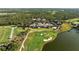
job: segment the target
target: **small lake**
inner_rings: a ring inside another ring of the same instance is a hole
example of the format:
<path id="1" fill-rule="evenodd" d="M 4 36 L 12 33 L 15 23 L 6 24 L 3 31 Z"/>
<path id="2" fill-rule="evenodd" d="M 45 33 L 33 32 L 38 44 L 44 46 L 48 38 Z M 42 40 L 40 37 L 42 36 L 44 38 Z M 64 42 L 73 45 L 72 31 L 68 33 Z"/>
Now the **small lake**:
<path id="1" fill-rule="evenodd" d="M 56 39 L 55 40 L 48 43 L 44 45 L 43 50 L 44 51 L 79 51 L 79 30 L 75 29 L 71 29 L 70 31 L 62 32 L 64 33 L 59 33 Z"/>

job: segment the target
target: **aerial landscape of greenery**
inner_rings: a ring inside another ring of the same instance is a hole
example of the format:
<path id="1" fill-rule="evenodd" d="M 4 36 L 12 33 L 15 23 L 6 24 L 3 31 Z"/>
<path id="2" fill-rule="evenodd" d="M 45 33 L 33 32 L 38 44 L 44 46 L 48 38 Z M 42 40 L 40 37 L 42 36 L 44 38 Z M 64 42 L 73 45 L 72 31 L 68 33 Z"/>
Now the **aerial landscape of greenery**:
<path id="1" fill-rule="evenodd" d="M 78 46 L 77 48 L 74 45 L 76 45 L 77 44 L 78 45 L 77 41 L 78 42 L 78 40 L 76 41 L 76 44 L 75 41 L 69 39 L 79 39 L 79 37 L 78 36 L 79 34 L 78 34 L 78 31 L 79 31 L 79 9 L 76 9 L 76 8 L 73 9 L 73 8 L 71 9 L 71 8 L 70 9 L 66 8 L 65 10 L 64 8 L 2 8 L 0 9 L 0 51 L 54 51 L 57 50 L 57 51 L 62 50 L 63 51 L 63 50 L 71 50 L 72 51 L 74 49 L 74 50 L 79 50 Z M 67 43 L 66 44 L 63 44 L 63 43 L 65 43 L 66 41 L 70 43 L 67 45 Z M 64 36 L 64 34 L 69 33 L 68 34 Z M 70 44 L 73 41 L 73 45 L 72 44 Z M 74 46 L 73 48 L 70 45 Z M 71 47 L 69 48 L 68 45 Z M 67 41 L 67 40 L 70 40 L 70 41 Z M 52 43 L 52 44 L 49 44 L 49 43 Z M 65 41 L 64 39 L 66 39 Z M 59 50 L 57 50 L 58 48 Z M 63 40 L 63 41 L 60 41 Z M 65 33 L 63 34 L 63 33 Z M 57 45 L 57 44 L 59 44 Z M 55 45 L 53 46 L 53 45 Z M 55 48 L 55 50 L 54 49 Z M 60 48 L 62 48 L 60 49 Z M 68 48 L 66 49 L 66 48 Z M 77 37 L 76 36 L 77 36 Z M 59 39 L 59 40 L 58 39 Z M 58 41 L 57 40 L 58 40 Z M 63 43 L 62 42 L 63 42 Z M 61 43 L 62 43 L 62 44 Z M 58 46 L 59 45 L 59 46 Z M 61 46 L 60 45 L 61 45 Z M 67 47 L 66 46 L 67 46 Z M 75 48 L 74 47 L 75 47 Z"/>

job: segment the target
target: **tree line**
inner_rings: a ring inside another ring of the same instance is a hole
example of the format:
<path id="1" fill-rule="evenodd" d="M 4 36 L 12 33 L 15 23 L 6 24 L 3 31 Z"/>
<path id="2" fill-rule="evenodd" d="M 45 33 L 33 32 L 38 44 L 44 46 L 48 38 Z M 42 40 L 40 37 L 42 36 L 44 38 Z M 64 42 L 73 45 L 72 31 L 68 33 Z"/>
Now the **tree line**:
<path id="1" fill-rule="evenodd" d="M 72 13 L 61 11 L 62 12 L 57 12 L 54 14 L 51 13 L 53 12 L 29 12 L 25 13 L 25 12 L 13 14 L 14 15 L 0 15 L 0 23 L 1 27 L 3 25 L 26 25 L 24 24 L 28 25 L 32 23 L 33 22 L 35 22 L 31 19 L 36 18 L 45 18 L 46 20 L 47 21 L 52 22 L 50 21 L 57 20 L 66 20 L 74 18 L 78 18 L 79 17 L 79 13 Z"/>

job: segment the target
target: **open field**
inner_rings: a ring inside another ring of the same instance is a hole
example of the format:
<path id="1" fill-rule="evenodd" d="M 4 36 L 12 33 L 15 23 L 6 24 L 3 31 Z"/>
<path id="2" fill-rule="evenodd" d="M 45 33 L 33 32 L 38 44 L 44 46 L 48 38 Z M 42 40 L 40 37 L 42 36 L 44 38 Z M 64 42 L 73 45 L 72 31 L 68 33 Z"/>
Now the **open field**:
<path id="1" fill-rule="evenodd" d="M 0 26 L 0 43 L 7 42 L 9 41 L 9 39 L 11 32 L 11 28 L 13 27 L 9 26 Z M 15 28 L 14 31 L 13 35 L 17 35 L 21 32 L 24 31 L 22 28 Z"/>
<path id="2" fill-rule="evenodd" d="M 11 33 L 11 27 L 5 26 L 0 26 L 0 43 L 7 42 L 9 41 L 10 31 Z"/>
<path id="3" fill-rule="evenodd" d="M 43 45 L 48 42 L 52 40 L 54 40 L 57 35 L 57 32 L 56 32 L 51 29 L 44 29 L 40 28 L 42 29 L 32 29 L 32 32 L 29 34 L 27 39 L 24 45 L 24 49 L 22 50 L 33 51 L 38 51 L 42 50 Z"/>
<path id="4" fill-rule="evenodd" d="M 8 39 L 9 39 L 10 34 L 11 32 L 11 28 L 13 27 L 9 26 L 0 26 L 0 43 L 2 41 L 3 42 Z M 18 35 L 17 34 L 23 31 L 23 29 L 21 28 L 15 28 L 14 33 L 14 34 Z"/>

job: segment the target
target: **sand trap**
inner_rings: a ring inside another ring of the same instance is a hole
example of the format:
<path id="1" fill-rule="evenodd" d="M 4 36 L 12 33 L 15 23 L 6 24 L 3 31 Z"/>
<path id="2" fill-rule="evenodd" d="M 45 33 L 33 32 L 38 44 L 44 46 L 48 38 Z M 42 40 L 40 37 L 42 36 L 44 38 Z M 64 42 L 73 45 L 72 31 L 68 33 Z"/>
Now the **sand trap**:
<path id="1" fill-rule="evenodd" d="M 46 42 L 47 41 L 53 40 L 52 39 L 52 37 L 51 37 L 47 39 L 42 40 Z"/>

